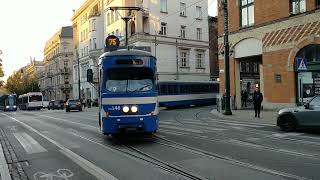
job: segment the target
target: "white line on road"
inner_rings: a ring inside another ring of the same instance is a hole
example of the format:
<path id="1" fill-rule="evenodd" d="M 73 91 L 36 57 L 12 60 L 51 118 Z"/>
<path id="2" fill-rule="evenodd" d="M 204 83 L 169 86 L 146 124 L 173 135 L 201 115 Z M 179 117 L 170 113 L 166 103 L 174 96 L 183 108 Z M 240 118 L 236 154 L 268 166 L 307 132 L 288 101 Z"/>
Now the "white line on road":
<path id="1" fill-rule="evenodd" d="M 253 123 L 248 121 L 244 121 L 228 120 L 219 119 L 211 118 L 202 118 L 205 120 L 209 120 L 211 121 L 212 119 L 212 122 L 216 122 L 229 123 L 239 124 L 248 125 L 264 126 L 276 127 L 275 126 L 275 125 L 264 123 Z"/>
<path id="2" fill-rule="evenodd" d="M 40 116 L 49 118 L 54 119 L 60 121 L 66 122 L 79 125 L 82 126 L 87 127 L 91 129 L 100 130 L 100 128 L 86 124 L 80 123 L 75 122 L 67 120 L 61 118 L 57 118 L 45 115 L 38 115 Z"/>
<path id="3" fill-rule="evenodd" d="M 105 171 L 99 167 L 95 165 L 89 161 L 80 156 L 67 148 L 63 146 L 57 142 L 43 134 L 37 130 L 23 122 L 15 118 L 10 116 L 3 113 L 2 114 L 8 117 L 16 122 L 21 124 L 23 126 L 31 131 L 32 131 L 44 138 L 53 144 L 61 149 L 60 152 L 61 152 L 85 170 L 100 180 L 119 180 L 113 176 L 109 173 Z"/>
<path id="4" fill-rule="evenodd" d="M 35 140 L 32 137 L 25 133 L 13 133 L 13 134 L 23 147 L 27 153 L 28 154 L 39 153 L 43 152 L 47 152 L 47 150 L 43 147 Z"/>
<path id="5" fill-rule="evenodd" d="M 203 131 L 193 129 L 183 128 L 172 126 L 163 125 L 159 125 L 159 127 L 169 129 L 181 130 L 182 131 L 196 133 L 203 133 Z"/>
<path id="6" fill-rule="evenodd" d="M 0 144 L 0 171 L 1 179 L 4 180 L 11 180 L 11 178 L 7 163 L 4 155 L 1 143 Z"/>

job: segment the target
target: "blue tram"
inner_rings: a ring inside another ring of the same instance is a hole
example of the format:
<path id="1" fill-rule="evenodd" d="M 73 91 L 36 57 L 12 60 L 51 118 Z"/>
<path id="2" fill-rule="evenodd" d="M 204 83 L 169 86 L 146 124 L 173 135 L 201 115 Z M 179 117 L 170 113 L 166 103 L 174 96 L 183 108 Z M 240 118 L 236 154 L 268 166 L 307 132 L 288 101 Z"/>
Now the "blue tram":
<path id="1" fill-rule="evenodd" d="M 9 94 L 11 95 L 4 95 L 0 97 L 0 110 L 7 111 L 15 111 L 17 110 L 16 97 L 18 97 L 14 94 Z"/>
<path id="2" fill-rule="evenodd" d="M 199 82 L 193 82 L 173 81 L 159 81 L 159 107 L 168 107 L 187 106 L 196 105 L 194 106 L 205 105 L 216 105 L 216 99 L 219 93 L 219 82 L 215 81 Z"/>
<path id="3" fill-rule="evenodd" d="M 148 133 L 153 133 L 157 131 L 158 127 L 158 99 L 157 80 L 156 75 L 157 71 L 156 64 L 156 58 L 147 52 L 139 50 L 133 50 L 122 49 L 104 53 L 100 58 L 99 64 L 100 78 L 100 104 L 99 123 L 103 134 L 115 134 L 121 132 L 124 130 L 136 130 Z"/>

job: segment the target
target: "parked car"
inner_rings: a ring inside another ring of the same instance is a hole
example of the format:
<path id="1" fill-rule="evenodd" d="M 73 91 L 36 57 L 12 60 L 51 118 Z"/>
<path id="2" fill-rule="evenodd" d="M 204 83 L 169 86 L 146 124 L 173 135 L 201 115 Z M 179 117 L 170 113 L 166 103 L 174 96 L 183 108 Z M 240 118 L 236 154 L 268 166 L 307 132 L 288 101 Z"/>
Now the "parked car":
<path id="1" fill-rule="evenodd" d="M 53 110 L 57 109 L 57 110 L 61 109 L 62 111 L 64 108 L 64 102 L 61 100 L 52 100 L 49 102 L 48 109 L 49 111 L 50 109 Z"/>
<path id="2" fill-rule="evenodd" d="M 80 100 L 75 100 L 69 99 L 66 103 L 66 112 L 70 112 L 71 110 L 75 110 L 82 111 L 82 107 L 81 102 Z"/>
<path id="3" fill-rule="evenodd" d="M 48 108 L 49 104 L 49 101 L 43 100 L 43 108 Z"/>
<path id="4" fill-rule="evenodd" d="M 293 108 L 289 108 L 281 109 L 278 114 L 277 122 L 277 126 L 279 126 L 282 130 L 287 132 L 294 131 L 298 129 L 320 129 L 320 96 L 316 96 L 302 106 Z"/>

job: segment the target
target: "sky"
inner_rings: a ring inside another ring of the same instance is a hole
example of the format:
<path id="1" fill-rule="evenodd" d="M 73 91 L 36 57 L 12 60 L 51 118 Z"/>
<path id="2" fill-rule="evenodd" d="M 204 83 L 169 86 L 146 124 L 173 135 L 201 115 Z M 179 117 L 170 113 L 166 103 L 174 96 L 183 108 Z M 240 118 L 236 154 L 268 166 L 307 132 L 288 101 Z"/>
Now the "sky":
<path id="1" fill-rule="evenodd" d="M 0 49 L 2 53 L 0 57 L 3 61 L 3 65 L 5 74 L 4 80 L 16 70 L 27 65 L 30 61 L 30 57 L 34 58 L 39 61 L 43 61 L 43 51 L 46 41 L 63 26 L 71 25 L 71 19 L 74 9 L 78 9 L 85 0 L 22 0 L 18 1 L 6 0 L 0 0 Z M 208 0 L 209 8 L 209 15 L 216 16 L 216 0 Z"/>

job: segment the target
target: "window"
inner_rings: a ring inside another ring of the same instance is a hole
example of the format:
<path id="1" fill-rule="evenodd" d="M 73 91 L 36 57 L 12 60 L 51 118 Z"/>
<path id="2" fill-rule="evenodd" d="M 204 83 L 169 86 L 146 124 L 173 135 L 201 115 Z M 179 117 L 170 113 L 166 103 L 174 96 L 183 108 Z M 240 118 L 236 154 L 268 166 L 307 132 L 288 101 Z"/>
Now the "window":
<path id="1" fill-rule="evenodd" d="M 313 99 L 312 100 L 310 103 L 310 106 L 313 107 L 315 106 L 318 107 L 320 106 L 320 96 L 318 96 Z"/>
<path id="2" fill-rule="evenodd" d="M 182 49 L 180 56 L 181 56 L 180 59 L 181 63 L 181 67 L 188 67 L 188 55 L 187 51 L 183 50 Z"/>
<path id="3" fill-rule="evenodd" d="M 306 11 L 306 7 L 305 0 L 290 0 L 290 10 L 291 14 L 297 14 L 302 13 Z"/>
<path id="4" fill-rule="evenodd" d="M 195 67 L 199 68 L 203 68 L 204 56 L 205 55 L 201 52 L 198 52 L 196 55 L 196 59 L 197 63 L 196 61 L 197 66 Z"/>
<path id="5" fill-rule="evenodd" d="M 245 27 L 252 26 L 254 23 L 254 0 L 241 0 L 240 13 L 241 11 L 241 27 Z"/>
<path id="6" fill-rule="evenodd" d="M 320 0 L 316 0 L 316 8 L 320 8 Z"/>
<path id="7" fill-rule="evenodd" d="M 93 19 L 92 22 L 92 31 L 96 31 L 96 19 Z"/>
<path id="8" fill-rule="evenodd" d="M 196 19 L 202 19 L 202 8 L 198 6 L 196 6 Z"/>
<path id="9" fill-rule="evenodd" d="M 91 51 L 93 47 L 92 44 L 92 39 L 91 38 L 89 44 L 89 48 Z"/>
<path id="10" fill-rule="evenodd" d="M 299 50 L 299 52 L 297 54 L 296 58 L 302 58 L 307 59 L 308 62 L 320 62 L 320 45 L 316 44 L 312 44 L 308 45 Z"/>
<path id="11" fill-rule="evenodd" d="M 107 16 L 107 25 L 110 25 L 111 24 L 110 13 L 108 13 Z"/>
<path id="12" fill-rule="evenodd" d="M 96 38 L 93 38 L 93 49 L 97 49 L 97 45 Z"/>
<path id="13" fill-rule="evenodd" d="M 114 11 L 114 16 L 115 20 L 113 21 L 117 21 L 119 19 L 118 12 L 116 11 Z"/>
<path id="14" fill-rule="evenodd" d="M 162 21 L 161 26 L 161 31 L 158 33 L 165 36 L 167 35 L 167 23 L 163 23 Z"/>
<path id="15" fill-rule="evenodd" d="M 186 4 L 181 2 L 180 5 L 180 16 L 181 16 L 185 17 L 186 15 Z"/>
<path id="16" fill-rule="evenodd" d="M 196 32 L 197 30 L 197 40 L 202 40 L 202 29 L 201 28 L 197 28 Z"/>
<path id="17" fill-rule="evenodd" d="M 116 36 L 119 37 L 119 29 L 117 29 L 116 32 Z"/>
<path id="18" fill-rule="evenodd" d="M 259 65 L 258 63 L 254 63 L 254 70 L 253 68 L 254 73 L 258 73 L 259 71 L 259 67 L 258 69 Z"/>
<path id="19" fill-rule="evenodd" d="M 161 12 L 165 12 L 166 14 L 167 10 L 167 0 L 160 0 L 160 7 L 161 9 L 160 10 Z"/>
<path id="20" fill-rule="evenodd" d="M 186 26 L 181 26 L 181 31 L 180 36 L 181 38 L 185 38 L 186 36 Z"/>
<path id="21" fill-rule="evenodd" d="M 111 13 L 111 23 L 115 22 L 114 21 L 114 12 L 116 11 L 112 12 Z"/>

